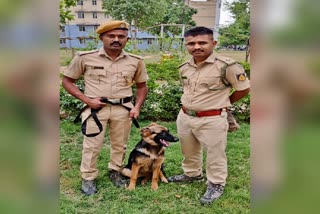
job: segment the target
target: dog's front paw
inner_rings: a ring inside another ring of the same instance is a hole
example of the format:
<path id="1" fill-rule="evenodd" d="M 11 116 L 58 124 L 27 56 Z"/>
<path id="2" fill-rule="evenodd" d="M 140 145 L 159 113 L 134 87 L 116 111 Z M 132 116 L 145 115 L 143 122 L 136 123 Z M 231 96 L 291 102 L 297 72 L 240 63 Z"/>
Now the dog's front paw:
<path id="1" fill-rule="evenodd" d="M 129 185 L 127 188 L 127 190 L 131 191 L 135 189 L 135 186 L 133 185 Z"/>
<path id="2" fill-rule="evenodd" d="M 164 177 L 160 179 L 162 180 L 161 181 L 164 183 L 168 183 L 168 180 Z"/>
<path id="3" fill-rule="evenodd" d="M 152 184 L 151 187 L 152 190 L 156 191 L 158 188 L 158 184 Z"/>

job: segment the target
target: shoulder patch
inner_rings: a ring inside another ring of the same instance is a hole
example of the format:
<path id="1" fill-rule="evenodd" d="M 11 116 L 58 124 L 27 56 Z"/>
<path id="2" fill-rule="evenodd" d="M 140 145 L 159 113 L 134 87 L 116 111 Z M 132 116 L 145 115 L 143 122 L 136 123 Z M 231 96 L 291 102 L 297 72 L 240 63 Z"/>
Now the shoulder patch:
<path id="1" fill-rule="evenodd" d="M 178 66 L 179 68 L 183 66 L 189 62 L 185 62 L 183 63 Z"/>
<path id="2" fill-rule="evenodd" d="M 216 59 L 225 63 L 229 65 L 232 65 L 237 63 L 237 61 L 227 57 L 221 56 L 216 56 Z"/>
<path id="3" fill-rule="evenodd" d="M 129 53 L 127 53 L 128 55 L 133 57 L 136 58 L 143 60 L 144 58 L 141 56 Z"/>
<path id="4" fill-rule="evenodd" d="M 237 79 L 237 80 L 242 81 L 246 80 L 246 74 L 245 73 L 241 73 L 236 75 Z"/>
<path id="5" fill-rule="evenodd" d="M 89 51 L 80 51 L 76 53 L 80 56 L 92 53 L 100 51 L 98 50 L 91 50 Z"/>

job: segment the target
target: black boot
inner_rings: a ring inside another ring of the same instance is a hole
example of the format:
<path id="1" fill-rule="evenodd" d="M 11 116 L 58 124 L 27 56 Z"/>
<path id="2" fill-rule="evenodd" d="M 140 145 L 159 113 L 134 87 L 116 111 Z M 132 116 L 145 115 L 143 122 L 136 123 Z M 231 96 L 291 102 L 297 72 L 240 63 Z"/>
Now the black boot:
<path id="1" fill-rule="evenodd" d="M 115 186 L 120 187 L 126 187 L 128 183 L 128 182 L 125 176 L 124 176 L 119 172 L 114 170 L 110 170 L 109 173 L 109 177 L 112 181 Z"/>
<path id="2" fill-rule="evenodd" d="M 96 185 L 96 181 L 95 179 L 93 180 L 88 180 L 82 179 L 82 185 L 81 189 L 82 193 L 88 196 L 95 194 L 97 191 Z"/>

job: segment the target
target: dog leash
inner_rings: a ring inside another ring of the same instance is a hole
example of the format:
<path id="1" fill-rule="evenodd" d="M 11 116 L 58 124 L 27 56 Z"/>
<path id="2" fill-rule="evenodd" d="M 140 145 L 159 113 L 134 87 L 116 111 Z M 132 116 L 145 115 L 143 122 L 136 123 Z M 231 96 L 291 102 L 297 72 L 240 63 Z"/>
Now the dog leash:
<path id="1" fill-rule="evenodd" d="M 136 118 L 134 118 L 133 116 L 132 121 L 136 128 L 140 128 L 140 126 Z M 102 96 L 101 101 L 107 103 L 114 105 L 118 105 L 116 104 L 114 104 L 108 100 L 108 98 L 103 97 Z M 131 110 L 132 109 L 128 107 L 123 105 L 124 104 L 117 104 L 120 105 L 126 109 L 130 112 Z M 130 100 L 131 102 L 131 98 L 130 96 Z"/>
<path id="2" fill-rule="evenodd" d="M 83 122 L 81 126 L 81 130 L 84 135 L 88 137 L 93 137 L 98 135 L 102 132 L 103 128 L 103 127 L 97 116 L 97 113 L 103 108 L 101 107 L 97 109 L 92 109 L 91 107 L 91 113 Z M 122 99 L 124 101 L 117 103 L 113 102 L 108 99 L 109 98 L 103 97 L 99 100 L 102 102 L 107 103 L 113 105 L 120 105 L 126 109 L 130 112 L 131 110 L 132 109 L 128 107 L 123 105 L 123 103 L 131 102 L 131 97 L 127 97 Z M 99 129 L 99 132 L 88 134 L 86 133 L 87 121 L 91 116 L 94 120 L 96 124 Z M 83 111 L 89 107 L 88 105 L 85 105 L 80 111 L 77 116 L 74 120 L 74 123 L 80 122 L 80 118 Z M 134 118 L 133 116 L 132 121 L 136 128 L 140 128 L 140 126 L 136 118 Z"/>

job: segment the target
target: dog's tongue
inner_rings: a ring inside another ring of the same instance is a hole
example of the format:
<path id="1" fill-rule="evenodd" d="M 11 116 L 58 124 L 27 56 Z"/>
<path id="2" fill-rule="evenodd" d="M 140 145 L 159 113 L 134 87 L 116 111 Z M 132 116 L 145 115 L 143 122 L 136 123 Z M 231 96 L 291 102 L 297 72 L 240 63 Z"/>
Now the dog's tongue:
<path id="1" fill-rule="evenodd" d="M 170 144 L 166 141 L 162 139 L 160 139 L 160 142 L 166 147 L 170 146 L 168 145 Z"/>

